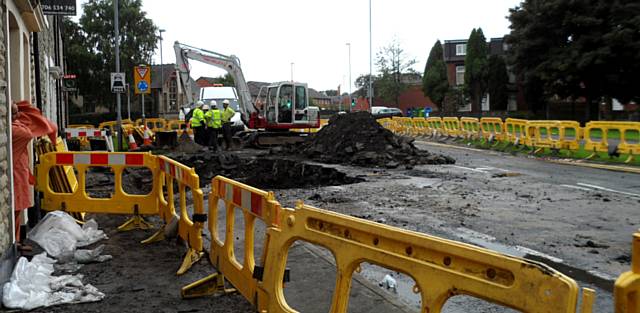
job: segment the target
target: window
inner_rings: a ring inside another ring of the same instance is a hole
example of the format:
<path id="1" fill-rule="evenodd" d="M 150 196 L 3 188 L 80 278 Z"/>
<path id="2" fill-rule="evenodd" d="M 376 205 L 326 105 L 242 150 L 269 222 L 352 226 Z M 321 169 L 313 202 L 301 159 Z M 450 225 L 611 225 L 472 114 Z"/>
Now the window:
<path id="1" fill-rule="evenodd" d="M 295 108 L 299 110 L 307 108 L 306 107 L 306 90 L 304 86 L 296 86 L 296 87 Z"/>
<path id="2" fill-rule="evenodd" d="M 169 95 L 168 99 L 169 101 L 168 107 L 165 107 L 165 112 L 173 112 L 177 111 L 177 107 L 175 105 L 177 102 L 177 80 L 175 76 L 174 76 L 170 78 Z"/>
<path id="3" fill-rule="evenodd" d="M 455 82 L 457 86 L 463 85 L 464 83 L 465 66 L 463 65 L 461 66 L 456 66 L 456 82 Z"/>
<path id="4" fill-rule="evenodd" d="M 468 44 L 457 44 L 456 47 L 456 55 L 458 56 L 462 56 L 466 55 L 467 45 Z"/>

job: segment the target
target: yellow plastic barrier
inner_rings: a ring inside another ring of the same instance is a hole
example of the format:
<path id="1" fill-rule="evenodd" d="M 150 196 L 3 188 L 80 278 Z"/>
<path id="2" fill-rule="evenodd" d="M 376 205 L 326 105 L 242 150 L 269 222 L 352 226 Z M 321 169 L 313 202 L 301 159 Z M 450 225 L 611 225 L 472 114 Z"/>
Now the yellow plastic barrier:
<path id="1" fill-rule="evenodd" d="M 157 156 L 157 163 L 159 171 L 159 178 L 154 188 L 163 192 L 158 192 L 159 204 L 159 216 L 166 223 L 156 233 L 141 243 L 151 243 L 164 239 L 165 228 L 175 219 L 179 217 L 178 222 L 178 234 L 184 241 L 188 243 L 189 248 L 181 265 L 177 272 L 177 276 L 183 274 L 194 264 L 201 259 L 204 254 L 202 233 L 207 217 L 204 211 L 204 200 L 203 193 L 199 186 L 199 177 L 193 168 L 190 168 L 164 156 Z M 186 199 L 187 199 L 187 187 L 191 191 L 193 202 L 193 220 L 189 215 Z M 179 215 L 176 213 L 174 187 L 174 181 L 178 186 L 179 208 Z M 165 199 L 165 191 L 167 195 Z"/>
<path id="2" fill-rule="evenodd" d="M 478 118 L 462 117 L 460 120 L 460 128 L 461 134 L 464 138 L 468 140 L 477 139 L 480 137 L 480 123 Z"/>
<path id="3" fill-rule="evenodd" d="M 193 135 L 193 131 L 192 129 L 187 127 L 185 121 L 181 120 L 172 120 L 168 121 L 166 130 L 169 131 L 175 130 L 180 132 L 181 133 L 183 129 L 186 129 L 189 135 Z"/>
<path id="4" fill-rule="evenodd" d="M 609 152 L 610 147 L 617 144 L 617 152 L 623 154 L 629 154 L 629 157 L 626 161 L 627 163 L 632 161 L 635 155 L 640 154 L 640 143 L 637 139 L 632 141 L 629 137 L 633 133 L 637 134 L 636 136 L 640 137 L 640 122 L 618 122 L 598 121 L 596 122 L 588 122 L 584 129 L 584 138 L 585 142 L 584 149 L 594 153 L 592 156 L 597 152 Z M 600 137 L 598 141 L 596 138 L 595 130 L 600 130 Z M 612 132 L 617 132 L 619 138 L 615 139 L 613 138 Z"/>
<path id="5" fill-rule="evenodd" d="M 399 124 L 395 121 L 394 121 L 390 118 L 383 118 L 377 120 L 380 125 L 396 134 L 399 134 L 401 130 L 400 131 L 401 128 Z"/>
<path id="6" fill-rule="evenodd" d="M 504 123 L 505 131 L 505 140 L 515 145 L 523 144 L 527 144 L 528 140 L 527 127 L 526 127 L 528 120 L 511 118 L 507 118 Z"/>
<path id="7" fill-rule="evenodd" d="M 269 270 L 264 272 L 263 283 L 258 286 L 258 312 L 296 312 L 285 302 L 282 282 L 289 249 L 295 241 L 305 241 L 322 246 L 330 250 L 335 258 L 337 276 L 330 312 L 347 312 L 352 276 L 364 261 L 409 275 L 416 282 L 413 291 L 421 294 L 422 303 L 421 312 L 437 313 L 441 311 L 447 299 L 459 294 L 465 294 L 524 312 L 576 312 L 580 289 L 574 280 L 542 264 L 500 254 L 474 246 L 430 236 L 311 207 L 299 203 L 296 209 L 284 209 L 281 228 L 273 227 L 268 229 L 268 253 L 265 265 Z M 591 312 L 595 294 L 593 290 L 584 288 L 581 312 Z"/>
<path id="8" fill-rule="evenodd" d="M 107 129 L 111 131 L 113 133 L 115 133 L 116 125 L 117 125 L 117 121 L 107 121 L 109 122 L 104 122 L 99 124 L 98 129 Z M 128 119 L 124 119 L 123 118 L 122 123 L 124 129 L 125 125 L 134 126 L 132 121 Z"/>
<path id="9" fill-rule="evenodd" d="M 65 128 L 95 128 L 95 126 L 91 124 L 70 124 Z"/>
<path id="10" fill-rule="evenodd" d="M 443 120 L 439 117 L 430 117 L 428 118 L 427 119 L 427 124 L 430 130 L 431 136 L 434 137 L 440 135 L 444 135 L 443 124 Z"/>
<path id="11" fill-rule="evenodd" d="M 412 118 L 414 133 L 415 136 L 424 136 L 429 134 L 429 130 L 427 122 L 425 118 L 423 117 L 416 117 Z"/>
<path id="12" fill-rule="evenodd" d="M 496 140 L 501 141 L 505 139 L 505 134 L 504 125 L 502 119 L 490 117 L 480 118 L 480 123 L 481 133 L 482 137 L 487 140 Z"/>
<path id="13" fill-rule="evenodd" d="M 447 136 L 454 137 L 458 137 L 462 135 L 460 120 L 456 117 L 445 117 L 442 119 L 443 123 L 443 128 L 444 132 Z"/>
<path id="14" fill-rule="evenodd" d="M 405 117 L 392 117 L 392 120 L 398 124 L 398 130 L 399 134 L 409 136 L 413 134 L 413 123 L 411 118 Z"/>
<path id="15" fill-rule="evenodd" d="M 558 142 L 555 148 L 560 149 L 566 149 L 576 151 L 580 149 L 580 145 L 582 140 L 582 135 L 583 131 L 581 127 L 579 122 L 573 121 L 568 121 L 564 120 L 559 122 L 560 131 L 559 135 Z"/>
<path id="16" fill-rule="evenodd" d="M 616 280 L 614 289 L 615 313 L 635 313 L 640 312 L 640 232 L 633 234 L 632 251 L 632 257 L 631 270 L 620 275 L 618 279 Z"/>
<path id="17" fill-rule="evenodd" d="M 122 175 L 125 168 L 132 167 L 146 167 L 151 171 L 155 182 L 158 174 L 157 158 L 149 153 L 122 153 L 52 152 L 44 155 L 40 158 L 40 162 L 37 166 L 37 189 L 43 193 L 42 208 L 48 211 L 61 210 L 68 212 L 82 212 L 122 214 L 145 215 L 158 213 L 158 201 L 157 197 L 158 187 L 154 185 L 152 191 L 146 195 L 129 195 L 122 188 Z M 109 198 L 93 198 L 88 195 L 86 189 L 86 172 L 92 167 L 109 167 L 114 174 L 114 194 Z M 51 187 L 50 170 L 56 166 L 71 166 L 77 170 L 77 186 L 69 193 L 58 193 L 53 191 Z"/>
<path id="18" fill-rule="evenodd" d="M 183 297 L 187 298 L 209 294 L 224 290 L 224 279 L 228 280 L 245 298 L 255 305 L 258 281 L 254 275 L 256 262 L 254 254 L 255 230 L 256 219 L 261 220 L 268 227 L 279 227 L 281 219 L 281 208 L 273 193 L 264 191 L 232 180 L 218 175 L 212 181 L 212 190 L 209 196 L 209 230 L 212 235 L 211 245 L 209 253 L 210 260 L 219 273 L 207 277 L 183 288 L 182 293 Z M 242 212 L 245 226 L 244 235 L 244 259 L 239 261 L 234 256 L 234 225 L 236 208 Z M 220 210 L 226 210 L 226 217 L 225 238 L 224 242 L 218 237 L 218 215 Z M 264 260 L 268 251 L 263 249 L 262 260 L 258 260 L 258 265 L 264 269 Z M 220 201 L 224 202 L 224 208 L 217 207 Z M 262 248 L 267 249 L 267 241 Z"/>
<path id="19" fill-rule="evenodd" d="M 559 121 L 548 121 L 544 120 L 540 121 L 534 121 L 528 121 L 526 126 L 527 140 L 527 145 L 528 145 L 539 150 L 546 148 L 553 148 L 556 146 L 558 139 L 558 135 L 554 135 L 560 133 L 560 125 Z"/>
<path id="20" fill-rule="evenodd" d="M 155 132 L 156 131 L 164 131 L 168 129 L 167 125 L 168 123 L 166 119 L 162 118 L 146 118 L 145 121 L 147 125 L 147 128 Z M 135 123 L 137 127 L 138 126 L 142 126 L 142 119 L 137 119 Z"/>

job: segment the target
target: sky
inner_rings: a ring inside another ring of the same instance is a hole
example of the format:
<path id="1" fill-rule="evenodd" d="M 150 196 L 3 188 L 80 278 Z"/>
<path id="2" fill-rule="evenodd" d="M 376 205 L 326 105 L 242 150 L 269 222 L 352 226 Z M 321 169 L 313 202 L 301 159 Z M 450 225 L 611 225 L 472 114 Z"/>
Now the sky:
<path id="1" fill-rule="evenodd" d="M 293 77 L 295 81 L 308 83 L 309 87 L 319 90 L 336 89 L 341 84 L 341 92 L 349 92 L 349 42 L 351 49 L 351 81 L 355 82 L 358 76 L 369 73 L 369 0 L 326 0 L 320 1 L 298 0 L 240 0 L 224 1 L 202 0 L 143 0 L 143 9 L 159 28 L 167 30 L 163 33 L 162 54 L 164 63 L 175 63 L 173 45 L 175 41 L 227 55 L 238 55 L 246 81 L 272 82 L 290 80 L 293 66 Z M 422 73 L 430 50 L 436 40 L 467 39 L 473 27 L 482 27 L 486 38 L 499 37 L 509 33 L 509 23 L 506 17 L 510 9 L 518 5 L 522 0 L 448 0 L 442 1 L 420 0 L 372 0 L 372 42 L 375 74 L 375 53 L 397 39 L 407 58 L 416 59 L 415 70 Z M 226 73 L 215 67 L 192 61 L 192 75 L 195 80 L 201 76 L 219 76 Z M 153 61 L 160 63 L 159 47 Z M 83 12 L 79 8 L 78 17 Z"/>

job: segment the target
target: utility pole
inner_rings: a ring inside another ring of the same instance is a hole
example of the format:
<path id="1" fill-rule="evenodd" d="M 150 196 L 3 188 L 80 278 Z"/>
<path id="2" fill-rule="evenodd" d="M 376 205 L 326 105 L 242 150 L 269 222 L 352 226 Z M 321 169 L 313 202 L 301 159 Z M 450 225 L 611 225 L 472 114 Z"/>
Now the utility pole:
<path id="1" fill-rule="evenodd" d="M 115 72 L 118 73 L 120 72 L 119 44 L 119 36 L 120 38 L 119 29 L 119 17 L 118 0 L 114 0 L 114 19 L 115 41 Z M 120 93 L 116 93 L 117 113 L 117 128 L 118 136 L 117 134 L 118 145 L 119 149 L 122 149 L 122 141 L 123 137 L 122 128 L 121 100 Z"/>
<path id="2" fill-rule="evenodd" d="M 372 77 L 373 79 L 372 72 L 372 16 L 371 11 L 372 13 L 371 4 L 371 0 L 369 0 L 369 35 L 370 57 L 370 66 L 369 87 L 369 111 L 371 112 L 373 92 L 372 87 Z"/>
<path id="3" fill-rule="evenodd" d="M 293 72 L 294 62 L 291 62 L 291 82 L 292 82 L 294 81 L 293 76 Z"/>
<path id="4" fill-rule="evenodd" d="M 349 43 L 345 44 L 348 46 L 348 55 L 349 73 L 349 92 L 350 98 L 352 95 L 352 85 L 351 66 L 351 44 Z"/>
<path id="5" fill-rule="evenodd" d="M 128 82 L 126 85 L 127 95 L 127 100 L 128 114 L 128 118 L 131 122 L 131 113 L 130 96 L 130 85 Z"/>
<path id="6" fill-rule="evenodd" d="M 163 103 L 161 104 L 162 110 L 165 114 L 165 118 L 167 112 L 165 103 L 164 90 L 163 91 L 164 83 L 164 74 L 163 61 L 162 42 L 163 40 L 162 33 L 166 31 L 165 29 L 161 29 L 159 30 L 160 36 L 159 35 L 160 45 L 160 59 L 161 65 L 160 63 L 161 83 L 161 96 Z M 143 119 L 144 117 L 144 110 L 143 112 Z M 144 95 L 143 94 L 143 99 L 144 99 Z"/>

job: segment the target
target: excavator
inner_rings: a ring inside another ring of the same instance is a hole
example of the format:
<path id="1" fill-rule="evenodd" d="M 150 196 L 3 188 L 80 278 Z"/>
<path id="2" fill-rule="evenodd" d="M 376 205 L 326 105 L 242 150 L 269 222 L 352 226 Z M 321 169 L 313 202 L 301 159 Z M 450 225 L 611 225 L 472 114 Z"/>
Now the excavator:
<path id="1" fill-rule="evenodd" d="M 264 147 L 298 142 L 303 140 L 308 134 L 301 132 L 293 132 L 292 129 L 316 128 L 320 126 L 319 111 L 317 107 L 310 106 L 307 84 L 292 81 L 273 83 L 261 88 L 254 103 L 249 88 L 241 68 L 240 59 L 234 55 L 226 55 L 187 45 L 176 41 L 174 47 L 177 65 L 181 83 L 187 98 L 187 103 L 195 103 L 191 89 L 191 81 L 189 60 L 194 60 L 220 68 L 226 71 L 233 77 L 238 97 L 238 106 L 243 122 L 249 130 L 235 134 L 244 143 L 259 147 Z"/>

